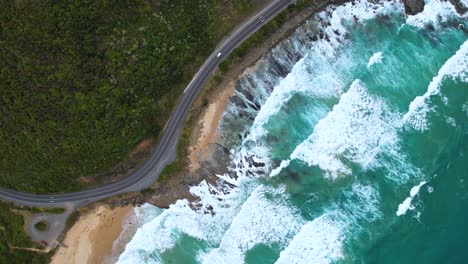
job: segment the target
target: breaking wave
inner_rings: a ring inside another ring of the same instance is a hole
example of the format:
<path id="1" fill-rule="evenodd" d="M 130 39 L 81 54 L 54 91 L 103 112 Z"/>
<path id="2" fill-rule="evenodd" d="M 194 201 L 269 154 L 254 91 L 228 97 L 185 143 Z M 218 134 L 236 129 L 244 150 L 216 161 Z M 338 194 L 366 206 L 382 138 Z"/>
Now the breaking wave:
<path id="1" fill-rule="evenodd" d="M 361 1 L 331 7 L 313 16 L 286 39 L 280 43 L 237 80 L 234 93 L 218 127 L 226 146 L 231 149 L 230 175 L 218 175 L 216 185 L 204 181 L 189 189 L 197 201 L 179 200 L 164 211 L 148 205 L 137 210 L 147 216 L 119 258 L 118 263 L 313 263 L 365 262 L 373 257 L 372 249 L 404 223 L 412 227 L 415 214 L 418 221 L 423 221 L 425 197 L 437 183 L 436 171 L 450 166 L 439 165 L 445 154 L 458 147 L 466 135 L 467 97 L 455 93 L 468 82 L 466 32 L 461 25 L 467 22 L 449 2 L 434 0 L 427 1 L 423 12 L 415 16 L 404 16 L 404 6 L 398 1 Z M 444 117 L 443 127 L 454 139 L 447 138 L 434 127 L 440 123 L 440 116 Z M 425 192 L 419 192 L 424 184 L 430 185 Z M 430 113 L 439 114 L 436 119 Z"/>

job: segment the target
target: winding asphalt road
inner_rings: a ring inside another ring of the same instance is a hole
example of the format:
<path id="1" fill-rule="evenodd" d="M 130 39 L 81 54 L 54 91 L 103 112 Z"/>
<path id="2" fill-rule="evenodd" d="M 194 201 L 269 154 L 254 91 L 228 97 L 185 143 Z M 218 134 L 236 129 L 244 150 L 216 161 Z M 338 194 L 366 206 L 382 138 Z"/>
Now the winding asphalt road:
<path id="1" fill-rule="evenodd" d="M 274 0 L 256 15 L 239 27 L 217 47 L 207 59 L 189 84 L 185 90 L 183 95 L 172 114 L 154 151 L 145 163 L 132 174 L 120 180 L 83 191 L 60 194 L 41 195 L 25 193 L 0 188 L 0 199 L 8 202 L 12 202 L 19 205 L 40 206 L 45 207 L 74 206 L 79 206 L 109 197 L 124 193 L 141 190 L 152 185 L 157 179 L 163 168 L 174 160 L 176 151 L 176 147 L 181 127 L 185 118 L 197 96 L 206 82 L 211 76 L 221 61 L 229 55 L 233 50 L 281 11 L 291 4 L 296 0 Z"/>

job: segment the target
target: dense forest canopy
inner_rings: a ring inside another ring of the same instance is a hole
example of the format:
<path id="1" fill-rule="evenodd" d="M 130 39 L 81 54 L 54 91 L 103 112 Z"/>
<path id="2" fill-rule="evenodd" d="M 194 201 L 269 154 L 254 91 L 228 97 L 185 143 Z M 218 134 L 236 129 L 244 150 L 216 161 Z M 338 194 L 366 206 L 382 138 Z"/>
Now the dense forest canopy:
<path id="1" fill-rule="evenodd" d="M 217 19 L 213 12 L 215 0 L 107 1 L 25 1 L 0 0 L 0 186 L 31 192 L 61 192 L 80 189 L 77 177 L 107 169 L 124 158 L 136 143 L 148 136 L 157 135 L 161 128 L 156 120 L 168 118 L 162 114 L 169 111 L 158 104 L 158 99 L 184 80 L 184 72 L 189 64 L 198 56 L 205 55 L 211 50 Z"/>
<path id="2" fill-rule="evenodd" d="M 203 60 L 221 38 L 247 15 L 269 1 L 265 0 L 168 0 L 104 1 L 0 0 L 0 186 L 24 191 L 41 193 L 77 190 L 84 187 L 77 181 L 78 177 L 106 170 L 125 158 L 131 149 L 144 138 L 157 136 L 172 110 L 166 102 L 176 97 L 181 92 L 199 63 Z M 13 247 L 37 247 L 25 233 L 23 217 L 15 212 L 10 204 L 0 202 L 0 263 L 47 263 L 53 253 L 45 254 L 18 249 Z M 288 15 L 312 0 L 299 0 L 294 5 L 271 21 L 237 49 L 223 64 L 225 70 L 244 56 L 250 48 L 261 44 L 265 38 L 287 20 Z"/>
<path id="3" fill-rule="evenodd" d="M 24 221 L 22 216 L 13 212 L 10 205 L 0 201 L 0 263 L 7 263 L 11 264 L 20 263 L 47 263 L 50 256 L 43 254 L 37 254 L 34 252 L 23 250 L 15 250 L 11 247 L 38 247 L 30 239 L 23 229 Z"/>

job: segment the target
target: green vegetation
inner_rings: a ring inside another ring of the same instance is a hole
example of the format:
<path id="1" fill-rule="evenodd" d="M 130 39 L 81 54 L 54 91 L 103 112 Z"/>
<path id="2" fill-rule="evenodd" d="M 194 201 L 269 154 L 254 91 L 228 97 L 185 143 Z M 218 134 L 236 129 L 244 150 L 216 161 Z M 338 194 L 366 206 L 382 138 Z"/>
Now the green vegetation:
<path id="1" fill-rule="evenodd" d="M 263 44 L 265 40 L 283 24 L 288 20 L 292 14 L 303 9 L 306 6 L 312 3 L 312 0 L 298 0 L 292 5 L 272 19 L 259 30 L 250 37 L 231 53 L 229 57 L 224 60 L 219 66 L 220 70 L 224 72 L 228 71 L 231 65 L 235 65 L 235 63 L 243 58 L 251 49 Z M 238 0 L 239 2 L 243 2 L 242 0 Z"/>
<path id="2" fill-rule="evenodd" d="M 48 228 L 48 224 L 44 221 L 40 221 L 38 222 L 33 226 L 36 228 L 36 229 L 43 232 L 47 230 Z"/>
<path id="3" fill-rule="evenodd" d="M 41 212 L 45 212 L 55 214 L 60 214 L 66 211 L 65 210 L 64 208 L 39 208 L 43 211 Z"/>
<path id="4" fill-rule="evenodd" d="M 78 211 L 74 211 L 68 218 L 66 224 L 67 227 L 70 227 L 78 220 L 79 216 L 80 216 Z"/>
<path id="5" fill-rule="evenodd" d="M 0 0 L 0 107 L 0 186 L 36 193 L 63 192 L 81 189 L 84 185 L 75 179 L 79 177 L 108 169 L 124 158 L 135 145 L 144 138 L 158 135 L 171 111 L 175 100 L 162 100 L 168 92 L 186 82 L 192 75 L 187 73 L 188 65 L 206 55 L 214 44 L 213 34 L 216 30 L 215 0 L 109 1 L 14 1 Z"/>
<path id="6" fill-rule="evenodd" d="M 90 184 L 77 180 L 81 176 L 92 175 L 105 171 L 126 158 L 131 149 L 144 138 L 158 137 L 179 95 L 199 65 L 216 44 L 230 29 L 262 3 L 249 0 L 234 0 L 228 4 L 224 0 L 96 1 L 38 1 L 20 0 L 14 1 L 0 0 L 0 120 L 0 186 L 28 192 L 43 193 L 76 191 Z M 226 70 L 233 59 L 242 57 L 251 46 L 257 45 L 281 23 L 287 19 L 287 15 L 281 15 L 239 48 L 221 68 Z"/>
<path id="7" fill-rule="evenodd" d="M 20 247 L 39 247 L 32 242 L 23 229 L 24 223 L 23 217 L 11 211 L 11 205 L 6 203 L 0 202 L 0 263 L 9 263 L 13 264 L 18 263 L 47 263 L 51 255 L 47 254 L 37 253 L 23 250 L 13 249 L 9 246 Z"/>
<path id="8" fill-rule="evenodd" d="M 152 194 L 154 190 L 151 188 L 146 188 L 140 191 L 141 193 L 141 194 L 145 195 L 148 194 Z"/>
<path id="9" fill-rule="evenodd" d="M 184 167 L 186 158 L 188 154 L 189 137 L 192 131 L 193 127 L 190 126 L 185 128 L 181 131 L 181 135 L 178 142 L 177 149 L 177 156 L 175 161 L 165 167 L 158 178 L 156 182 L 166 182 L 170 176 L 181 171 Z"/>
<path id="10" fill-rule="evenodd" d="M 242 12 L 248 11 L 250 7 L 251 9 L 252 3 L 252 1 L 250 0 L 233 0 L 234 7 Z"/>
<path id="11" fill-rule="evenodd" d="M 265 1 L 239 0 L 204 0 L 70 1 L 0 0 L 0 107 L 0 186 L 34 193 L 66 192 L 82 189 L 86 185 L 77 179 L 82 176 L 95 174 L 106 170 L 126 158 L 131 149 L 144 138 L 158 137 L 178 97 L 202 61 L 222 37 Z M 12 205 L 0 202 L 0 263 L 47 263 L 51 255 L 15 249 L 9 247 L 40 247 L 29 240 L 23 228 L 23 217 L 11 211 Z M 283 14 L 237 49 L 221 68 L 225 70 L 238 59 L 245 55 L 249 48 L 259 44 L 278 26 L 288 18 Z M 184 128 L 178 147 L 178 159 L 164 170 L 159 180 L 163 182 L 183 167 L 191 128 Z M 32 212 L 63 213 L 63 208 L 20 208 Z M 80 216 L 75 212 L 67 219 L 67 226 L 71 226 Z M 35 225 L 38 230 L 47 228 L 47 224 L 41 222 Z M 216 81 L 221 81 L 222 77 L 216 76 Z"/>
<path id="12" fill-rule="evenodd" d="M 19 210 L 24 210 L 28 211 L 32 213 L 43 213 L 60 214 L 66 211 L 65 210 L 64 208 L 52 208 L 34 207 L 23 206 L 19 207 L 14 207 Z"/>

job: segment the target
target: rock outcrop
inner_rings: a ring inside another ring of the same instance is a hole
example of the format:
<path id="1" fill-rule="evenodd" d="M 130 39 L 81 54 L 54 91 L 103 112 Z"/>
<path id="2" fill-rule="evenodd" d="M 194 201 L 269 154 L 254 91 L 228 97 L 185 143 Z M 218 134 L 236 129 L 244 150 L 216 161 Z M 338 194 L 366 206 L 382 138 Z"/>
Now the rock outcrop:
<path id="1" fill-rule="evenodd" d="M 217 143 L 210 143 L 202 151 L 199 158 L 200 168 L 193 172 L 183 170 L 177 174 L 173 175 L 166 181 L 158 184 L 151 198 L 146 201 L 160 208 L 167 208 L 178 200 L 181 199 L 187 199 L 189 202 L 198 199 L 190 193 L 190 187 L 198 185 L 201 181 L 206 180 L 209 184 L 216 185 L 218 178 L 216 175 L 222 175 L 227 173 L 234 177 L 233 173 L 228 170 L 230 159 L 230 153 L 228 149 L 222 145 Z"/>
<path id="2" fill-rule="evenodd" d="M 420 13 L 424 8 L 424 0 L 403 0 L 405 6 L 405 10 L 406 14 L 410 15 L 414 15 Z"/>
<path id="3" fill-rule="evenodd" d="M 464 4 L 462 4 L 460 0 L 449 0 L 452 5 L 453 5 L 460 16 L 461 16 L 465 15 L 468 10 L 468 6 L 467 8 Z"/>
<path id="4" fill-rule="evenodd" d="M 217 175 L 215 174 L 221 175 L 229 172 L 228 168 L 230 161 L 230 153 L 228 149 L 220 144 L 216 143 L 210 143 L 203 152 L 199 160 L 200 164 L 200 167 L 195 173 L 199 174 L 202 178 L 204 178 L 210 175 Z"/>

